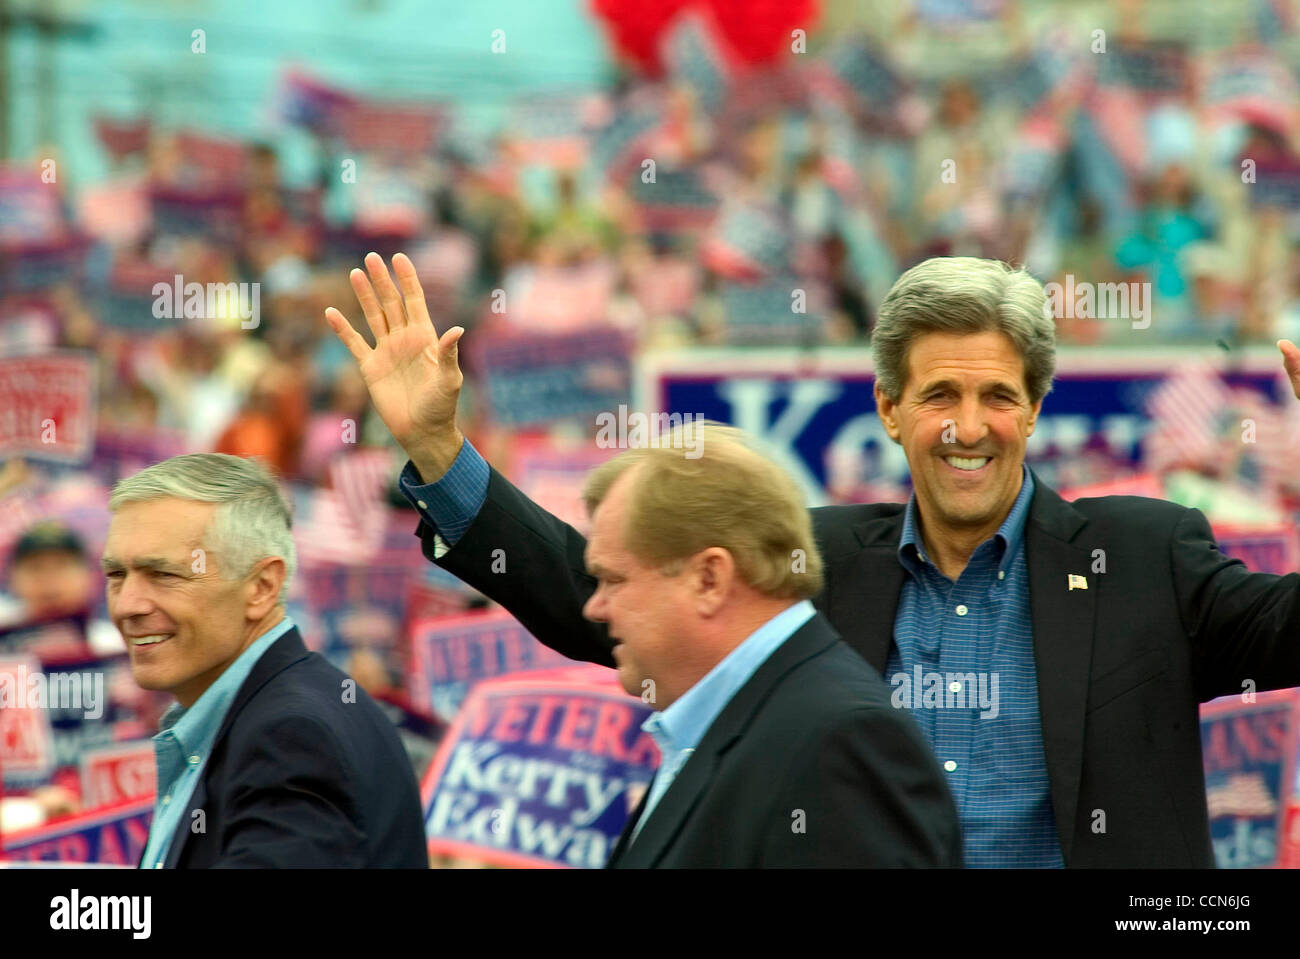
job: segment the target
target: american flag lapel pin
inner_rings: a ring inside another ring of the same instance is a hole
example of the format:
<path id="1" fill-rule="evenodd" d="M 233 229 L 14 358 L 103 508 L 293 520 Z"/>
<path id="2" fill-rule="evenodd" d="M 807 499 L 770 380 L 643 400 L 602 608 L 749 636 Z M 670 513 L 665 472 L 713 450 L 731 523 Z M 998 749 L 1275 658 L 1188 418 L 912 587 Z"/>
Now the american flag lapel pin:
<path id="1" fill-rule="evenodd" d="M 1086 577 L 1076 574 L 1068 574 L 1068 588 L 1070 592 L 1076 589 L 1086 590 L 1088 587 Z"/>

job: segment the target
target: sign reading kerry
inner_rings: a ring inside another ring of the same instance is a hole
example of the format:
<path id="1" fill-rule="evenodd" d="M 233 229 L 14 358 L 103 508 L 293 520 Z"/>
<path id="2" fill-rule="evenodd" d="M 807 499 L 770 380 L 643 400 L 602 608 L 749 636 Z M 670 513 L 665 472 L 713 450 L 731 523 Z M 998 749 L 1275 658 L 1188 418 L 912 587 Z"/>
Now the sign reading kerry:
<path id="1" fill-rule="evenodd" d="M 434 855 L 453 855 L 504 866 L 602 868 L 656 768 L 660 757 L 655 743 L 640 727 L 652 707 L 624 693 L 609 669 L 584 666 L 487 681 L 472 689 L 423 782 L 422 794 L 429 851 Z"/>

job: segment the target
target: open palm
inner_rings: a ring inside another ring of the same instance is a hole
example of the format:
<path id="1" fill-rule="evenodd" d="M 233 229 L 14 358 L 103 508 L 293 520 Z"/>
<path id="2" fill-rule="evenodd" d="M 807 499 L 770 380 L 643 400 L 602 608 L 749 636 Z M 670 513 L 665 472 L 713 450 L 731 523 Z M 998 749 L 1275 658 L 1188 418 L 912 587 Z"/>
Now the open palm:
<path id="1" fill-rule="evenodd" d="M 414 265 L 404 253 L 393 256 L 393 267 L 400 289 L 393 282 L 381 257 L 372 252 L 364 259 L 368 274 L 355 268 L 348 277 L 376 342 L 373 350 L 338 309 L 331 307 L 325 311 L 326 320 L 356 360 L 376 410 L 396 440 L 409 452 L 426 439 L 455 432 L 455 412 L 463 377 L 458 364 L 457 343 L 464 330 L 457 325 L 439 337 L 431 320 Z"/>

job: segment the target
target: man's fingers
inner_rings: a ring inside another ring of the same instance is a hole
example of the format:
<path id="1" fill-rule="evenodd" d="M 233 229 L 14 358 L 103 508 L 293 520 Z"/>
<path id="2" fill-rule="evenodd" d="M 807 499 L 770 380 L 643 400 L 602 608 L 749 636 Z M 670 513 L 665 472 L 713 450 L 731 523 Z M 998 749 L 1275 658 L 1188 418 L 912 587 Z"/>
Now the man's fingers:
<path id="1" fill-rule="evenodd" d="M 1297 397 L 1300 398 L 1300 350 L 1290 340 L 1278 340 L 1277 345 L 1284 357 L 1284 368 L 1292 381 L 1293 389 Z"/>
<path id="2" fill-rule="evenodd" d="M 440 362 L 449 362 L 454 366 L 458 367 L 458 342 L 465 331 L 463 327 L 457 326 L 448 330 L 439 340 L 438 349 Z"/>
<path id="3" fill-rule="evenodd" d="M 389 332 L 383 309 L 364 271 L 360 269 L 353 269 L 349 275 L 349 280 L 369 326 L 377 341 Z"/>
<path id="4" fill-rule="evenodd" d="M 365 257 L 364 261 L 385 314 L 389 330 L 393 331 L 405 327 L 407 323 L 399 292 L 394 284 L 382 259 L 378 254 L 371 252 Z"/>
<path id="5" fill-rule="evenodd" d="M 417 272 L 411 260 L 403 253 L 397 253 L 393 258 L 393 267 L 401 292 L 409 322 L 415 325 L 433 325 L 427 307 L 426 299 L 419 281 Z"/>
<path id="6" fill-rule="evenodd" d="M 335 308 L 330 307 L 325 310 L 325 317 L 332 329 L 358 363 L 362 362 L 371 351 L 365 341 L 341 312 Z"/>

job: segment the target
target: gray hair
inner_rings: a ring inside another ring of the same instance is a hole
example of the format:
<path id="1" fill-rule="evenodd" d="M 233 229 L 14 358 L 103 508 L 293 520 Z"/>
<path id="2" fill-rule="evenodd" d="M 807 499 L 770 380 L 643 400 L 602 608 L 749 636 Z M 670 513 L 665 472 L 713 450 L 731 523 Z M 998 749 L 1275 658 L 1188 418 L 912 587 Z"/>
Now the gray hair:
<path id="1" fill-rule="evenodd" d="M 226 557 L 220 576 L 227 580 L 243 578 L 258 561 L 271 556 L 283 559 L 287 572 L 277 601 L 283 606 L 296 568 L 296 551 L 291 532 L 291 511 L 274 477 L 263 465 L 253 460 L 227 454 L 197 453 L 177 456 L 144 469 L 116 484 L 109 500 L 109 510 L 115 512 L 121 505 L 171 497 L 219 505 L 204 538 L 206 547 Z"/>
<path id="2" fill-rule="evenodd" d="M 1055 366 L 1055 326 L 1046 292 L 1041 283 L 1026 271 L 999 261 L 969 257 L 935 257 L 921 262 L 901 275 L 883 300 L 870 342 L 877 381 L 890 401 L 899 402 L 908 374 L 908 352 L 914 339 L 931 332 L 967 334 L 995 331 L 1010 337 L 1024 361 L 1025 383 L 1031 405 L 1040 401 L 1051 389 Z"/>

